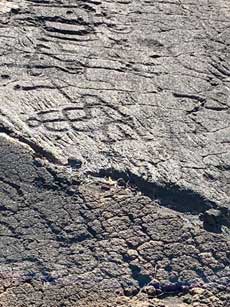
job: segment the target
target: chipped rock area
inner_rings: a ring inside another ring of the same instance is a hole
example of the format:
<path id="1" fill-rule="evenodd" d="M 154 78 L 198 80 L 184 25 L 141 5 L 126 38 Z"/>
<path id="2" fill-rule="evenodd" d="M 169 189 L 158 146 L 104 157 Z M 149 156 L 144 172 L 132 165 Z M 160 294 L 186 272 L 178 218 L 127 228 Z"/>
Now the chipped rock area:
<path id="1" fill-rule="evenodd" d="M 230 300 L 230 239 L 230 110 L 230 3 L 226 0 L 160 0 L 156 1 L 140 0 L 86 0 L 36 0 L 12 1 L 0 0 L 0 182 L 0 307 L 68 307 L 72 306 L 111 307 L 124 306 L 147 307 L 228 307 Z"/>

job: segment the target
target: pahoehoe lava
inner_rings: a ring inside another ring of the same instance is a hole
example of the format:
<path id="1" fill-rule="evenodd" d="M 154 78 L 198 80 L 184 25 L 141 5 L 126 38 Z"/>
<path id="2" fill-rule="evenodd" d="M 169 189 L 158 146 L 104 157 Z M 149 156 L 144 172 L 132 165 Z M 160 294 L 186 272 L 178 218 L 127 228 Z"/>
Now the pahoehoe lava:
<path id="1" fill-rule="evenodd" d="M 0 0 L 0 7 L 0 203 L 0 307 L 187 307 L 228 307 L 230 299 L 229 249 L 230 219 L 230 99 L 230 5 L 228 0 L 120 0 L 11 0 Z"/>
<path id="2" fill-rule="evenodd" d="M 216 203 L 207 199 L 203 196 L 196 192 L 189 189 L 184 189 L 176 184 L 162 183 L 154 183 L 149 182 L 138 176 L 128 171 L 122 172 L 115 170 L 107 169 L 109 170 L 101 170 L 97 173 L 90 173 L 93 177 L 106 178 L 105 177 L 117 180 L 121 182 L 120 184 L 130 186 L 139 191 L 144 195 L 149 197 L 151 199 L 157 201 L 160 205 L 180 212 L 197 215 L 204 212 L 209 209 L 219 207 Z"/>

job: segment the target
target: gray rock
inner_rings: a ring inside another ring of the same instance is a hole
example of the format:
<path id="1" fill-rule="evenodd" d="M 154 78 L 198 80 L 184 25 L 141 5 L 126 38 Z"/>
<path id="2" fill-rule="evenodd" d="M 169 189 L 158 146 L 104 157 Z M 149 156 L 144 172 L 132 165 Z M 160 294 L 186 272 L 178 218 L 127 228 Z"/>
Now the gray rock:
<path id="1" fill-rule="evenodd" d="M 119 306 L 117 298 L 127 299 L 124 304 L 134 306 L 132 299 L 139 304 L 139 296 L 151 290 L 156 279 L 159 289 L 165 283 L 171 290 L 181 283 L 193 287 L 195 282 L 209 288 L 211 299 L 199 298 L 193 303 L 201 306 L 208 301 L 211 306 L 226 306 L 228 301 L 230 202 L 229 130 L 230 124 L 229 108 L 230 70 L 229 45 L 230 41 L 229 24 L 230 11 L 228 0 L 166 1 L 125 0 L 121 1 L 53 1 L 10 1 L 2 0 L 0 4 L 0 43 L 1 49 L 0 102 L 0 275 L 1 307 L 38 306 L 81 306 L 82 301 L 87 306 L 103 301 L 102 306 Z M 180 306 L 182 299 L 175 297 L 174 305 Z M 150 298 L 145 297 L 144 305 L 151 304 Z M 168 300 L 161 300 L 159 304 L 168 305 Z M 203 218 L 203 226 L 198 220 Z"/>

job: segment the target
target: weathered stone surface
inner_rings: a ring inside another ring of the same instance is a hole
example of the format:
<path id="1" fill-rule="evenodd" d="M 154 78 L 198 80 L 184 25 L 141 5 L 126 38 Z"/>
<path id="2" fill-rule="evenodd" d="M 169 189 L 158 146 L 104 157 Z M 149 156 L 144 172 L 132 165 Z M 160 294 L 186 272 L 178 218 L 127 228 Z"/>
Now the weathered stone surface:
<path id="1" fill-rule="evenodd" d="M 174 210 L 163 207 L 153 200 L 129 186 L 123 187 L 111 183 L 111 179 L 102 179 L 97 181 L 92 177 L 79 176 L 76 172 L 69 172 L 63 167 L 54 167 L 42 162 L 30 148 L 9 137 L 1 136 L 0 164 L 2 172 L 1 177 L 1 264 L 1 298 L 2 306 L 31 306 L 32 302 L 37 306 L 78 306 L 78 301 L 96 295 L 100 298 L 113 295 L 133 297 L 143 293 L 151 298 L 155 292 L 159 296 L 187 292 L 198 285 L 209 289 L 217 298 L 219 306 L 224 306 L 228 283 L 229 242 L 225 233 L 214 233 L 206 231 L 198 220 L 192 220 L 186 215 L 176 213 Z M 108 182 L 108 190 L 102 187 Z"/>
<path id="2" fill-rule="evenodd" d="M 230 4 L 224 0 L 168 0 L 151 1 L 143 0 L 106 1 L 39 0 L 9 1 L 1 0 L 0 5 L 0 44 L 1 48 L 0 97 L 0 194 L 0 306 L 148 306 L 226 306 L 229 302 L 229 263 L 230 133 L 229 96 L 230 86 Z"/>

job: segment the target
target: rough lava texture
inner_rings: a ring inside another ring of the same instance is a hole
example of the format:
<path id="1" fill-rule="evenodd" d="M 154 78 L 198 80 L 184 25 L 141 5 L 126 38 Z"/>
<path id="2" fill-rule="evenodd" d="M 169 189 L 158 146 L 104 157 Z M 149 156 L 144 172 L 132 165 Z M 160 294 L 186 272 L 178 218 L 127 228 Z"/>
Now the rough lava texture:
<path id="1" fill-rule="evenodd" d="M 0 196 L 0 307 L 82 307 L 122 306 L 139 307 L 230 307 L 230 302 L 230 161 L 230 3 L 226 0 L 86 0 L 32 0 L 12 1 L 0 0 Z"/>

